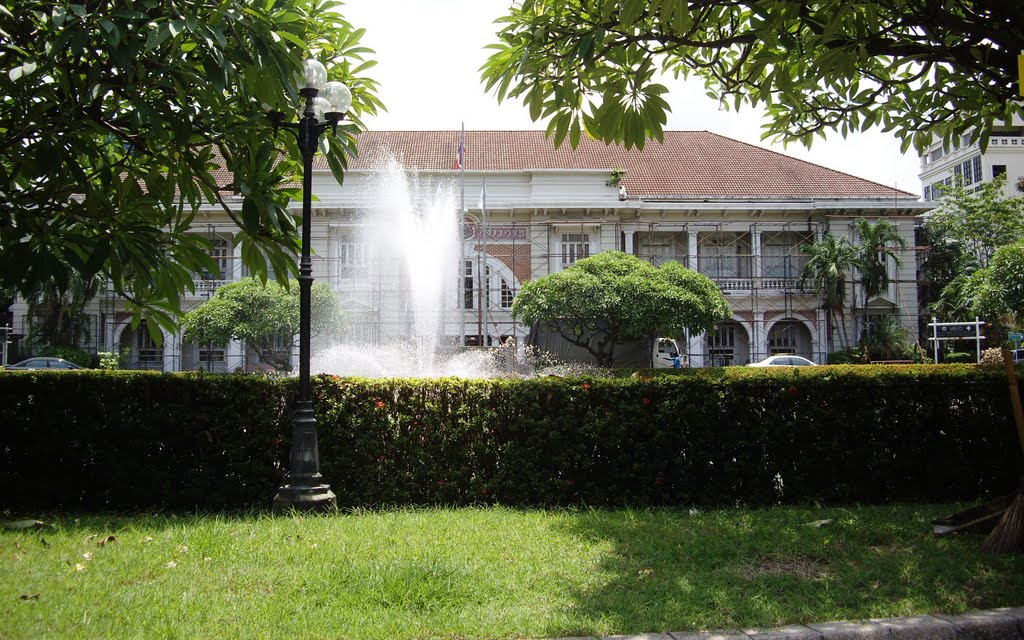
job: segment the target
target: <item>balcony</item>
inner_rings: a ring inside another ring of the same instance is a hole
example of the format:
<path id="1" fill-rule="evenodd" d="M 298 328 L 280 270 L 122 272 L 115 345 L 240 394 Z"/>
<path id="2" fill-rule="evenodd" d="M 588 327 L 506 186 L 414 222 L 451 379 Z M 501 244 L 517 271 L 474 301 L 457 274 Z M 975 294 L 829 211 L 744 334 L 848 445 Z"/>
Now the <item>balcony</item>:
<path id="1" fill-rule="evenodd" d="M 206 299 L 211 298 L 219 287 L 232 282 L 231 280 L 217 279 L 201 276 L 193 277 L 194 293 L 186 291 L 185 299 Z"/>

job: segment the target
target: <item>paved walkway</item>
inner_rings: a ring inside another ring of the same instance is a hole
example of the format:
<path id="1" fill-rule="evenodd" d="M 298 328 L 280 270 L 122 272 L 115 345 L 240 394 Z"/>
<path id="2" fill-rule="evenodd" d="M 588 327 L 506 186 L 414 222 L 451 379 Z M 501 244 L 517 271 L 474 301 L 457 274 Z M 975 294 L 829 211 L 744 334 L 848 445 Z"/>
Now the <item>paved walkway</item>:
<path id="1" fill-rule="evenodd" d="M 852 622 L 838 622 L 792 626 L 770 629 L 725 630 L 715 631 L 654 633 L 635 635 L 602 637 L 601 640 L 1024 640 L 1024 606 L 971 612 L 959 616 L 931 615 Z M 592 638 L 567 638 L 561 640 L 595 640 Z"/>

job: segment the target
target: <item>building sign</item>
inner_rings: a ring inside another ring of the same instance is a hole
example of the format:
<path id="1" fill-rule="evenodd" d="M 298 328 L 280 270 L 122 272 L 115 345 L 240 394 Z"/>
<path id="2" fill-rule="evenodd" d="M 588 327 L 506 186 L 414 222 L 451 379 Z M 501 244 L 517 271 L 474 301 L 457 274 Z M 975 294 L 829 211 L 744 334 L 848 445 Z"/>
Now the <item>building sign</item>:
<path id="1" fill-rule="evenodd" d="M 508 226 L 488 226 L 486 230 L 486 241 L 525 241 L 528 239 L 526 227 Z M 482 230 L 479 225 L 471 224 L 464 225 L 464 236 L 466 240 L 479 240 L 482 234 Z"/>
<path id="2" fill-rule="evenodd" d="M 933 335 L 927 339 L 934 344 L 936 365 L 939 361 L 939 342 L 950 340 L 974 340 L 976 344 L 977 362 L 981 362 L 981 341 L 986 339 L 981 333 L 981 329 L 986 323 L 977 318 L 972 322 L 938 322 L 934 316 L 928 326 L 932 329 Z"/>
<path id="3" fill-rule="evenodd" d="M 936 327 L 936 333 L 939 339 L 949 339 L 972 338 L 977 337 L 977 327 L 973 324 L 959 324 L 948 326 L 941 326 Z"/>

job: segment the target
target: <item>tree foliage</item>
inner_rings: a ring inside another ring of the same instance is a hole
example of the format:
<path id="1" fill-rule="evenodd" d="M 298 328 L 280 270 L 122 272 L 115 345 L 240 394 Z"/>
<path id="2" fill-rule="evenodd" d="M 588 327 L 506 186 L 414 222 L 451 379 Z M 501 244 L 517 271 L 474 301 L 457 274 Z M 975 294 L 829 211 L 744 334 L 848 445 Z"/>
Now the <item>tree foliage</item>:
<path id="1" fill-rule="evenodd" d="M 338 14 L 339 3 L 325 0 L 279 0 L 257 3 L 235 0 L 49 2 L 38 0 L 4 0 L 0 8 L 0 201 L 0 286 L 14 286 L 27 298 L 48 281 L 65 290 L 74 273 L 86 281 L 101 273 L 134 310 L 136 323 L 146 316 L 153 333 L 172 328 L 182 294 L 193 286 L 192 273 L 217 269 L 208 255 L 209 241 L 191 232 L 196 211 L 206 205 L 223 211 L 238 227 L 242 261 L 265 279 L 268 261 L 283 280 L 295 272 L 296 220 L 287 208 L 299 168 L 296 142 L 289 136 L 274 137 L 267 110 L 291 111 L 299 105 L 295 76 L 304 57 L 315 56 L 353 90 L 354 106 L 334 142 L 326 147 L 329 161 L 339 181 L 363 114 L 377 110 L 376 83 L 361 74 L 374 63 L 362 60 L 370 51 L 358 44 L 362 34 Z"/>
<path id="2" fill-rule="evenodd" d="M 581 260 L 562 271 L 525 282 L 513 303 L 512 314 L 530 326 L 545 321 L 568 342 L 585 349 L 602 365 L 613 366 L 613 346 L 625 341 L 657 336 L 677 336 L 687 332 L 698 334 L 714 330 L 718 323 L 729 318 L 729 306 L 723 294 L 711 279 L 674 262 L 668 262 L 659 267 L 619 251 L 605 251 L 595 256 Z"/>
<path id="3" fill-rule="evenodd" d="M 958 184 L 946 187 L 938 207 L 928 214 L 926 226 L 940 237 L 959 244 L 973 259 L 977 267 L 986 267 L 997 249 L 1024 237 L 1024 196 L 1004 196 L 1005 174 L 981 184 L 978 192 Z"/>
<path id="4" fill-rule="evenodd" d="M 182 323 L 184 339 L 195 343 L 224 347 L 232 340 L 241 340 L 258 353 L 261 361 L 279 370 L 290 370 L 290 357 L 280 349 L 281 344 L 293 344 L 300 325 L 299 286 L 294 280 L 288 289 L 273 281 L 262 282 L 254 278 L 246 278 L 239 281 L 221 286 L 212 298 L 184 316 Z M 343 327 L 343 316 L 337 296 L 326 283 L 314 283 L 311 290 L 311 330 L 313 335 L 335 336 Z"/>
<path id="5" fill-rule="evenodd" d="M 865 308 L 870 300 L 880 295 L 887 290 L 890 280 L 888 273 L 887 261 L 891 260 L 898 269 L 903 265 L 898 250 L 906 248 L 906 242 L 893 223 L 884 219 L 873 222 L 860 218 L 855 221 L 854 225 L 859 237 L 854 265 L 860 276 L 864 297 Z"/>
<path id="6" fill-rule="evenodd" d="M 813 137 L 835 129 L 844 135 L 878 125 L 902 138 L 904 147 L 927 148 L 935 135 L 947 141 L 977 126 L 983 148 L 994 123 L 1024 112 L 1018 103 L 1016 54 L 1024 49 L 1024 4 L 1002 0 L 972 0 L 873 2 L 766 0 L 523 0 L 498 21 L 504 25 L 482 72 L 487 89 L 496 89 L 498 99 L 521 97 L 533 119 L 550 119 L 548 130 L 559 145 L 567 136 L 574 147 L 583 131 L 598 139 L 642 148 L 647 138 L 661 140 L 670 107 L 658 73 L 703 77 L 708 95 L 728 107 L 762 105 L 768 113 L 763 136 L 810 145 Z"/>
<path id="7" fill-rule="evenodd" d="M 65 289 L 60 289 L 54 280 L 46 281 L 37 295 L 28 300 L 28 313 L 31 323 L 28 332 L 28 344 L 34 348 L 47 345 L 53 347 L 77 347 L 88 340 L 90 336 L 89 318 L 84 312 L 89 302 L 93 300 L 102 288 L 103 282 L 97 275 L 86 281 L 74 272 L 70 278 Z"/>
<path id="8" fill-rule="evenodd" d="M 826 232 L 819 241 L 801 246 L 801 251 L 808 256 L 800 278 L 800 287 L 810 284 L 813 291 L 823 299 L 822 307 L 826 312 L 829 336 L 834 337 L 837 325 L 843 326 L 844 342 L 849 343 L 848 337 L 845 332 L 845 324 L 838 322 L 846 307 L 846 291 L 847 273 L 857 257 L 857 250 L 845 239 Z"/>

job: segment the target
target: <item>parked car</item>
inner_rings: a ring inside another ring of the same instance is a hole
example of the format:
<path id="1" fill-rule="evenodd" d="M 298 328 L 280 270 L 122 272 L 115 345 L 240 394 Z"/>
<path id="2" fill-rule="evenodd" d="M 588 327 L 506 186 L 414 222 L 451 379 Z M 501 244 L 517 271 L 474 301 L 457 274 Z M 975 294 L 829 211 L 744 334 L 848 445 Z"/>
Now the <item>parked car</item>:
<path id="1" fill-rule="evenodd" d="M 64 370 L 81 369 L 82 367 L 64 359 L 52 357 L 36 357 L 27 359 L 11 365 L 6 366 L 6 370 Z"/>
<path id="2" fill-rule="evenodd" d="M 761 361 L 746 365 L 752 367 L 790 366 L 817 366 L 816 363 L 802 357 L 788 354 L 786 355 L 779 355 L 771 356 Z"/>

